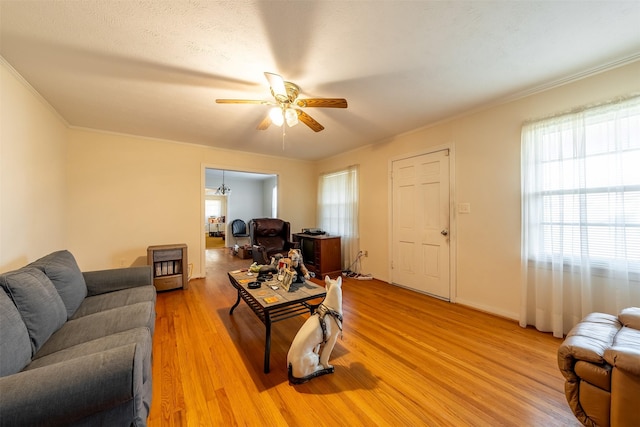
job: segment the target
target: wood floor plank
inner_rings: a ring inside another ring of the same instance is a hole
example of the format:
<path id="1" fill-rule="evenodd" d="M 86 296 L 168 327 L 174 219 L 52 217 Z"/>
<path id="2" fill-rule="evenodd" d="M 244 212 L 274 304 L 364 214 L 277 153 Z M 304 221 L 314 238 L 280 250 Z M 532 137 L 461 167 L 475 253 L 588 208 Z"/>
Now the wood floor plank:
<path id="1" fill-rule="evenodd" d="M 375 280 L 363 282 L 345 278 L 343 286 L 344 336 L 335 346 L 331 359 L 336 372 L 293 387 L 287 380 L 286 357 L 290 343 L 307 316 L 289 319 L 272 325 L 271 373 L 263 374 L 265 327 L 243 301 L 230 316 L 229 310 L 238 295 L 228 282 L 227 271 L 248 266 L 251 262 L 232 256 L 227 249 L 207 249 L 206 279 L 191 280 L 189 289 L 158 293 L 153 365 L 153 398 L 149 427 L 254 425 L 285 426 L 422 426 L 579 426 L 565 401 L 562 377 L 556 366 L 556 350 L 562 341 L 530 328 L 520 328 L 516 322 L 439 300 Z"/>

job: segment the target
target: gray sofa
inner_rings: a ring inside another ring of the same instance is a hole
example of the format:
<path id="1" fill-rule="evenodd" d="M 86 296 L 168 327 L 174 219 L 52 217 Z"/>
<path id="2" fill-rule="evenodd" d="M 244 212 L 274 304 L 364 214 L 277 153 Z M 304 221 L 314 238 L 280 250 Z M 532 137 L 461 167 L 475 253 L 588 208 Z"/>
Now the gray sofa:
<path id="1" fill-rule="evenodd" d="M 147 266 L 88 272 L 81 272 L 72 253 L 58 250 L 20 269 L 0 275 L 0 394 L 0 426 L 97 426 L 145 426 L 149 412 L 152 388 L 151 368 L 152 338 L 154 329 L 156 291 L 152 283 L 151 269 Z"/>

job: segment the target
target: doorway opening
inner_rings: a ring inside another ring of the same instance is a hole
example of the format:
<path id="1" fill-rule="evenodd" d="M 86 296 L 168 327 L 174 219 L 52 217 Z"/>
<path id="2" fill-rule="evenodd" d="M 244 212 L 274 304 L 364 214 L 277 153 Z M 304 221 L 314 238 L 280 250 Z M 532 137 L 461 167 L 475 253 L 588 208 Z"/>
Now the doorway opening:
<path id="1" fill-rule="evenodd" d="M 239 219 L 248 224 L 251 219 L 265 217 L 277 217 L 278 199 L 278 178 L 277 174 L 232 170 L 213 167 L 204 167 L 204 174 L 202 212 L 204 229 L 201 246 L 202 264 L 206 272 L 208 260 L 212 257 L 206 255 L 208 251 L 229 251 L 237 245 L 241 246 L 249 243 L 249 239 L 245 237 L 233 237 L 231 225 L 233 221 Z M 216 190 L 223 185 L 227 188 L 222 195 Z"/>
<path id="2" fill-rule="evenodd" d="M 227 196 L 218 194 L 210 188 L 205 188 L 205 216 L 207 223 L 207 229 L 205 230 L 206 244 L 206 249 L 210 249 L 221 248 L 225 246 L 226 236 L 225 223 L 226 225 L 227 201 Z"/>

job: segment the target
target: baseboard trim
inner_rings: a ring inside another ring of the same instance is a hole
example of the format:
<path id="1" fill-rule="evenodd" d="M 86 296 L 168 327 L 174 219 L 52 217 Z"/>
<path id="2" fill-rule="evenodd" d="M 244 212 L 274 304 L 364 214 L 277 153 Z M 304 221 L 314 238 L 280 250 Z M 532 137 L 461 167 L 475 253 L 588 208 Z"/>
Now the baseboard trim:
<path id="1" fill-rule="evenodd" d="M 519 313 L 516 313 L 495 308 L 496 307 L 487 306 L 482 304 L 478 304 L 472 301 L 466 300 L 460 297 L 456 298 L 456 303 L 489 314 L 505 318 L 510 320 L 519 321 Z"/>

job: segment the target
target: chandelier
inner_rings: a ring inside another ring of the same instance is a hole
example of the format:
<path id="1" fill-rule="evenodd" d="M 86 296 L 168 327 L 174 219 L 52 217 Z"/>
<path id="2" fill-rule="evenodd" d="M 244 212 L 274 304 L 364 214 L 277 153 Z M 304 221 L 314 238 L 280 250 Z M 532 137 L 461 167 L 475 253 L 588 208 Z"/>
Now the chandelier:
<path id="1" fill-rule="evenodd" d="M 231 189 L 227 186 L 225 185 L 224 178 L 224 173 L 225 171 L 223 169 L 222 174 L 222 185 L 217 188 L 215 192 L 215 195 L 226 195 L 230 193 L 231 191 Z"/>

